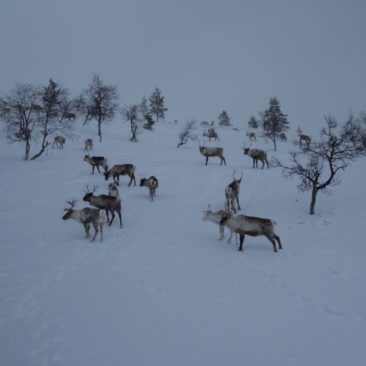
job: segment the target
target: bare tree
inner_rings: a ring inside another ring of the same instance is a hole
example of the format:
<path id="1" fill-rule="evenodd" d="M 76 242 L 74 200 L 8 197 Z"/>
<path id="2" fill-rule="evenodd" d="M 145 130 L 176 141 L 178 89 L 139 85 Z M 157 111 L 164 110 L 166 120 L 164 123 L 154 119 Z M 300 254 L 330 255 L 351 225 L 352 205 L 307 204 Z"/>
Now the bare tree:
<path id="1" fill-rule="evenodd" d="M 85 117 L 85 123 L 93 119 L 97 121 L 99 141 L 102 142 L 102 132 L 101 127 L 103 122 L 109 121 L 113 118 L 118 107 L 118 94 L 116 86 L 106 85 L 98 74 L 95 74 L 87 90 L 82 95 L 80 99 L 80 108 L 84 111 Z"/>
<path id="2" fill-rule="evenodd" d="M 69 135 L 71 130 L 71 119 L 75 119 L 75 114 L 72 110 L 72 102 L 68 98 L 68 91 L 50 78 L 48 85 L 44 87 L 40 90 L 41 102 L 41 107 L 37 124 L 41 138 L 41 145 L 40 150 L 36 154 L 32 156 L 31 160 L 35 160 L 42 155 L 50 144 L 48 138 L 56 133 L 63 135 Z"/>
<path id="3" fill-rule="evenodd" d="M 140 123 L 139 118 L 139 105 L 137 104 L 133 104 L 129 106 L 125 106 L 122 110 L 122 117 L 127 121 L 130 123 L 130 128 L 131 136 L 130 141 L 135 142 L 137 142 L 137 135 L 140 129 L 139 124 Z"/>
<path id="4" fill-rule="evenodd" d="M 194 129 L 196 125 L 196 121 L 194 120 L 189 120 L 191 121 L 187 121 L 181 132 L 180 132 L 178 136 L 179 138 L 179 142 L 177 146 L 177 148 L 187 143 L 189 139 L 192 139 L 192 132 Z"/>
<path id="5" fill-rule="evenodd" d="M 24 159 L 29 160 L 31 144 L 36 130 L 41 110 L 41 106 L 40 87 L 29 84 L 16 84 L 14 89 L 10 91 L 10 93 L 1 99 L 0 108 L 0 117 L 5 123 L 6 137 L 12 142 L 19 142 L 24 143 Z"/>
<path id="6" fill-rule="evenodd" d="M 287 177 L 299 176 L 300 181 L 298 188 L 300 192 L 311 191 L 310 215 L 314 215 L 317 195 L 320 191 L 324 191 L 327 187 L 335 185 L 339 183 L 339 173 L 347 168 L 352 161 L 366 154 L 366 147 L 363 143 L 363 139 L 366 135 L 365 130 L 360 121 L 356 119 L 351 115 L 347 121 L 339 128 L 337 128 L 337 123 L 334 118 L 330 116 L 326 117 L 326 126 L 321 130 L 319 142 L 311 141 L 307 149 L 297 152 L 290 153 L 292 165 L 288 166 L 283 164 L 277 159 L 273 159 L 274 166 L 283 168 L 283 175 Z"/>

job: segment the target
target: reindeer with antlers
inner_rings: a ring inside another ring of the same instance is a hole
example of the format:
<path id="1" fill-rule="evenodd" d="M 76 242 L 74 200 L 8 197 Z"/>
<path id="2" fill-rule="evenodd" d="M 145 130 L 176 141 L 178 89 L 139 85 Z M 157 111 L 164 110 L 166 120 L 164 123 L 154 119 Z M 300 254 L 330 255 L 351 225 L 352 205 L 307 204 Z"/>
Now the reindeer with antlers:
<path id="1" fill-rule="evenodd" d="M 115 216 L 115 211 L 119 215 L 120 227 L 122 228 L 121 201 L 119 197 L 108 195 L 103 194 L 96 196 L 94 194 L 96 190 L 96 186 L 94 186 L 92 191 L 87 185 L 85 193 L 83 200 L 98 208 L 106 211 L 107 219 L 109 226 L 111 226 Z M 112 216 L 109 222 L 109 212 Z"/>
<path id="2" fill-rule="evenodd" d="M 100 214 L 100 209 L 96 209 L 87 207 L 80 210 L 75 210 L 74 208 L 76 204 L 76 200 L 66 201 L 70 206 L 64 209 L 66 212 L 62 218 L 63 220 L 67 220 L 72 219 L 82 224 L 84 227 L 86 234 L 86 238 L 89 238 L 90 234 L 90 227 L 92 224 L 95 232 L 94 235 L 90 241 L 94 241 L 99 231 L 100 233 L 100 241 L 104 240 L 103 239 L 103 234 L 104 214 Z"/>

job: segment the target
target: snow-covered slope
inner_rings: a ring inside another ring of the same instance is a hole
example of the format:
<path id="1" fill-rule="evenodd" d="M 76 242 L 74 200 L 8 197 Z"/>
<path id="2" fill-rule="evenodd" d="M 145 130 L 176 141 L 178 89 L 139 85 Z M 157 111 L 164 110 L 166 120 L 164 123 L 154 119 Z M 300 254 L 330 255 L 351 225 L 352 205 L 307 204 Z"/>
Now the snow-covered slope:
<path id="1" fill-rule="evenodd" d="M 308 216 L 309 195 L 296 192 L 296 181 L 285 180 L 278 169 L 252 170 L 250 159 L 241 152 L 245 131 L 218 129 L 222 143 L 209 143 L 225 147 L 227 166 L 219 166 L 219 159 L 210 159 L 206 167 L 196 144 L 191 142 L 180 149 L 176 148 L 181 125 L 160 123 L 153 132 L 145 131 L 137 144 L 128 141 L 128 125 L 117 120 L 104 128 L 103 144 L 96 142 L 94 125 L 75 128 L 76 135 L 73 141 L 67 140 L 64 150 L 49 149 L 48 155 L 33 162 L 21 161 L 22 150 L 19 146 L 2 143 L 0 150 L 0 191 L 1 195 L 0 218 L 0 365 L 78 365 L 170 365 L 365 365 L 366 295 L 364 288 L 366 277 L 364 225 L 365 207 L 364 189 L 366 161 L 358 161 L 342 177 L 342 183 L 332 189 L 329 195 L 319 195 L 315 216 Z M 83 160 L 83 140 L 93 136 L 95 144 L 93 154 L 106 156 L 110 164 L 133 163 L 137 166 L 136 179 L 154 175 L 160 180 L 156 201 L 150 202 L 147 188 L 127 187 L 128 178 L 121 177 L 120 191 L 123 201 L 123 230 L 116 222 L 105 230 L 103 243 L 85 240 L 82 226 L 74 221 L 61 221 L 66 200 L 78 199 L 78 208 L 86 206 L 82 200 L 85 185 L 98 185 L 98 193 L 105 193 L 108 186 L 102 174 L 91 175 L 91 168 Z M 242 170 L 244 174 L 240 196 L 243 213 L 275 219 L 284 249 L 275 254 L 266 238 L 246 238 L 244 252 L 239 252 L 236 245 L 218 241 L 218 227 L 202 221 L 202 212 L 210 204 L 213 209 L 223 208 L 225 187 L 232 179 L 233 170 Z M 255 146 L 267 149 L 270 155 L 286 159 L 288 151 L 294 148 L 291 142 L 279 144 L 278 152 L 274 152 L 271 145 L 259 140 Z"/>

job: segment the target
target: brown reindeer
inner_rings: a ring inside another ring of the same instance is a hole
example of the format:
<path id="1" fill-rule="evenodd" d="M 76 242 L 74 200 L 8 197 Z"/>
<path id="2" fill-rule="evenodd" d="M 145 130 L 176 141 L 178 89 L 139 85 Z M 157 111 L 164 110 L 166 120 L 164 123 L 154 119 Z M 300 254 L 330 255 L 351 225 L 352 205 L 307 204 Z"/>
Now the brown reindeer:
<path id="1" fill-rule="evenodd" d="M 107 158 L 100 156 L 95 156 L 85 155 L 84 157 L 84 161 L 88 163 L 92 166 L 92 174 L 94 174 L 94 172 L 95 166 L 100 174 L 99 166 L 100 168 L 101 166 L 104 170 L 104 172 L 107 172 L 108 170 Z"/>
<path id="2" fill-rule="evenodd" d="M 267 168 L 269 168 L 269 164 L 267 158 L 267 152 L 263 150 L 258 149 L 254 149 L 246 148 L 243 147 L 244 155 L 246 155 L 250 156 L 253 160 L 253 168 L 257 167 L 258 169 L 258 161 L 259 159 L 262 163 L 262 170 L 264 167 L 265 163 L 267 164 Z"/>
<path id="3" fill-rule="evenodd" d="M 105 180 L 107 180 L 111 177 L 112 177 L 115 183 L 119 186 L 119 176 L 122 175 L 127 175 L 130 177 L 130 181 L 128 185 L 129 187 L 131 184 L 133 180 L 134 184 L 135 185 L 136 185 L 135 172 L 135 166 L 132 164 L 122 164 L 120 165 L 115 165 L 109 170 L 105 172 Z"/>
<path id="4" fill-rule="evenodd" d="M 55 146 L 60 149 L 63 149 L 63 147 L 65 143 L 66 140 L 65 137 L 61 136 L 55 136 L 52 146 L 53 149 L 54 147 Z"/>
<path id="5" fill-rule="evenodd" d="M 114 196 L 106 195 L 102 194 L 102 195 L 95 196 L 94 193 L 96 189 L 95 185 L 92 192 L 87 185 L 85 196 L 84 194 L 83 200 L 98 208 L 98 209 L 102 209 L 106 211 L 107 219 L 110 227 L 115 217 L 115 211 L 119 215 L 120 227 L 122 228 L 121 204 L 121 200 Z M 111 219 L 109 222 L 109 213 L 111 213 Z"/>

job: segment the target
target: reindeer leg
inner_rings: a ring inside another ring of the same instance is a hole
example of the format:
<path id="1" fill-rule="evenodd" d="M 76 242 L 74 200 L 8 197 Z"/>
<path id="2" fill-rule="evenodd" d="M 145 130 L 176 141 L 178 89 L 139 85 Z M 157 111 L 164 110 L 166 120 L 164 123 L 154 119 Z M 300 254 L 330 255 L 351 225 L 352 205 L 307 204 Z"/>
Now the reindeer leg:
<path id="1" fill-rule="evenodd" d="M 117 212 L 119 216 L 120 224 L 120 228 L 124 227 L 123 226 L 122 223 L 122 219 L 121 210 L 118 210 Z"/>
<path id="2" fill-rule="evenodd" d="M 236 197 L 237 204 L 238 208 L 238 210 L 241 210 L 241 207 L 240 206 L 238 197 Z"/>
<path id="3" fill-rule="evenodd" d="M 279 247 L 279 249 L 282 249 L 282 246 L 280 238 L 278 235 L 274 235 L 274 239 L 276 239 L 278 243 Z"/>
<path id="4" fill-rule="evenodd" d="M 98 172 L 99 174 L 100 172 L 100 170 L 98 165 L 96 165 Z"/>
<path id="5" fill-rule="evenodd" d="M 276 244 L 275 240 L 271 237 L 267 235 L 265 235 L 268 240 L 272 243 L 274 250 L 274 252 L 277 252 Z"/>
<path id="6" fill-rule="evenodd" d="M 245 237 L 245 235 L 240 233 L 240 242 L 239 249 L 237 250 L 242 251 L 243 249 L 243 245 Z"/>
<path id="7" fill-rule="evenodd" d="M 104 241 L 103 240 L 103 223 L 101 223 L 100 226 L 100 242 Z"/>
<path id="8" fill-rule="evenodd" d="M 207 166 L 208 160 L 208 156 L 206 156 L 206 161 L 205 165 Z"/>
<path id="9" fill-rule="evenodd" d="M 93 238 L 91 239 L 92 243 L 95 239 L 99 231 L 98 226 L 96 223 L 93 223 L 93 225 L 95 232 Z"/>
<path id="10" fill-rule="evenodd" d="M 90 224 L 83 224 L 86 234 L 85 238 L 89 238 L 89 236 Z"/>
<path id="11" fill-rule="evenodd" d="M 105 208 L 107 218 L 107 222 L 109 222 L 109 216 L 108 212 L 110 212 L 106 209 Z"/>
<path id="12" fill-rule="evenodd" d="M 224 227 L 223 225 L 219 225 L 219 232 L 220 234 L 219 239 L 222 240 L 223 240 L 224 236 Z"/>
<path id="13" fill-rule="evenodd" d="M 111 212 L 112 216 L 110 223 L 109 221 L 109 226 L 111 226 L 114 219 L 115 215 L 114 211 Z"/>

